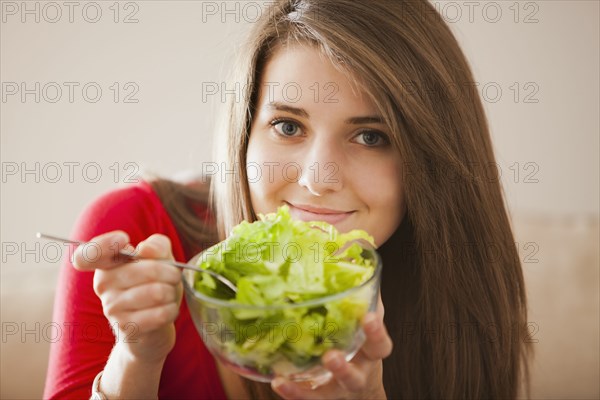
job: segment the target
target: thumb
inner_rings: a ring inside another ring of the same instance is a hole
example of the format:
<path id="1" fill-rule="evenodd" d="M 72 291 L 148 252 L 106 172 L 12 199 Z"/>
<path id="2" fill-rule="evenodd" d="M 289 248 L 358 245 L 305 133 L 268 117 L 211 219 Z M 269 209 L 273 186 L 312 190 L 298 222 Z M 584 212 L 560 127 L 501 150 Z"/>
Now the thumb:
<path id="1" fill-rule="evenodd" d="M 170 240 L 167 236 L 160 234 L 154 234 L 138 244 L 135 251 L 135 255 L 142 258 L 163 259 L 173 259 L 171 244 Z"/>
<path id="2" fill-rule="evenodd" d="M 75 250 L 72 256 L 71 262 L 74 267 L 81 271 L 92 271 L 98 268 L 112 268 L 121 264 L 122 260 L 117 259 L 115 256 L 119 250 L 127 247 L 129 242 L 129 237 L 127 233 L 123 231 L 113 231 L 95 237 L 89 241 L 78 246 Z"/>

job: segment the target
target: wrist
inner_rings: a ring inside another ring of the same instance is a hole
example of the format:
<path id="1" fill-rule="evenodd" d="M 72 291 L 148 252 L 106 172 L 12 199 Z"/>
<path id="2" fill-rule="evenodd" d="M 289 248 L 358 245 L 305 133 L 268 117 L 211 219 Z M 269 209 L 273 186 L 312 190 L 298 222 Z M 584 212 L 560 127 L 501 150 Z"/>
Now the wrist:
<path id="1" fill-rule="evenodd" d="M 363 398 L 373 400 L 378 400 L 385 399 L 387 400 L 387 396 L 382 383 L 379 388 L 375 389 L 364 394 Z"/>
<path id="2" fill-rule="evenodd" d="M 383 399 L 387 400 L 387 396 L 385 391 L 383 387 L 381 387 L 379 391 L 376 392 L 372 398 L 373 399 L 379 399 L 377 400 Z"/>
<path id="3" fill-rule="evenodd" d="M 149 351 L 139 352 L 134 349 L 127 343 L 117 342 L 113 348 L 111 355 L 114 354 L 120 359 L 122 363 L 132 365 L 161 366 L 163 365 L 169 353 L 164 354 L 158 351 Z"/>
<path id="4" fill-rule="evenodd" d="M 157 398 L 160 379 L 166 356 L 148 359 L 146 358 L 142 359 L 133 354 L 128 347 L 118 343 L 113 349 L 99 381 L 98 391 L 102 393 L 107 399 L 126 398 Z"/>

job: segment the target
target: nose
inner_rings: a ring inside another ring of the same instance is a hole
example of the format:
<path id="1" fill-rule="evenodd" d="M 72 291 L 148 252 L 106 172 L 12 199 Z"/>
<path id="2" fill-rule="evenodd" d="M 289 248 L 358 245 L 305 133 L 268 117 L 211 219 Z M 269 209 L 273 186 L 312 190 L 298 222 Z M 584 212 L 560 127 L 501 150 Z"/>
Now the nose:
<path id="1" fill-rule="evenodd" d="M 312 194 L 316 196 L 322 196 L 330 192 L 340 191 L 343 187 L 342 168 L 343 156 L 340 145 L 328 140 L 314 140 L 307 152 L 302 164 L 301 174 L 298 180 L 298 184 L 308 190 Z"/>

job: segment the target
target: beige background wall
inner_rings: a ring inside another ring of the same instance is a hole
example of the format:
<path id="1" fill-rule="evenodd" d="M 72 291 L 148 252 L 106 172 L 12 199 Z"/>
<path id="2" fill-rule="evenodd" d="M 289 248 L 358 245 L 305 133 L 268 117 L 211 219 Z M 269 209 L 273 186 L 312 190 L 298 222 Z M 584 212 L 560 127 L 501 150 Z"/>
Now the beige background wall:
<path id="1" fill-rule="evenodd" d="M 1 113 L 0 120 L 2 173 L 1 194 L 1 302 L 2 335 L 0 359 L 1 398 L 28 398 L 41 396 L 47 359 L 51 304 L 58 265 L 56 248 L 35 241 L 35 231 L 67 235 L 82 207 L 102 192 L 126 183 L 132 172 L 151 171 L 164 175 L 198 167 L 210 159 L 212 120 L 220 101 L 203 101 L 202 84 L 222 82 L 244 28 L 253 21 L 261 1 L 221 2 L 195 1 L 75 2 L 72 9 L 62 3 L 2 1 L 0 35 Z M 533 371 L 533 396 L 539 398 L 598 398 L 598 215 L 599 193 L 599 5 L 597 1 L 561 1 L 433 2 L 454 30 L 472 66 L 488 112 L 502 177 L 522 254 L 531 300 L 531 320 L 539 327 L 536 346 L 538 354 Z M 22 83 L 34 91 L 22 98 Z M 97 87 L 102 94 L 95 100 Z"/>

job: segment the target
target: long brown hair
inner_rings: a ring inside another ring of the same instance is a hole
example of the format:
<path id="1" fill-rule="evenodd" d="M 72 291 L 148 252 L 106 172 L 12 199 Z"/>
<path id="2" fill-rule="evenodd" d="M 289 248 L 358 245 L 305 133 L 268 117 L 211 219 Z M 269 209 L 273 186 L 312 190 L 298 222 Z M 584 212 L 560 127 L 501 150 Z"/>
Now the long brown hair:
<path id="1" fill-rule="evenodd" d="M 240 100 L 230 97 L 219 136 L 217 160 L 236 172 L 236 179 L 212 179 L 210 200 L 220 241 L 238 222 L 257 220 L 251 205 L 245 169 L 246 152 L 262 68 L 276 49 L 295 43 L 311 44 L 338 67 L 348 73 L 376 104 L 391 132 L 404 164 L 402 177 L 407 214 L 393 236 L 379 248 L 384 264 L 381 292 L 386 311 L 385 322 L 394 343 L 394 352 L 384 362 L 384 385 L 389 398 L 516 398 L 521 384 L 527 382 L 527 360 L 530 349 L 523 333 L 526 323 L 526 297 L 520 261 L 516 250 L 499 179 L 492 167 L 496 165 L 486 118 L 469 65 L 450 29 L 429 1 L 281 0 L 272 5 L 252 28 L 231 79 L 244 89 Z M 248 383 L 251 394 L 274 396 L 263 385 Z M 178 226 L 186 223 L 173 212 L 181 205 L 171 202 L 166 206 Z M 191 241 L 205 239 L 191 230 L 185 233 Z"/>

